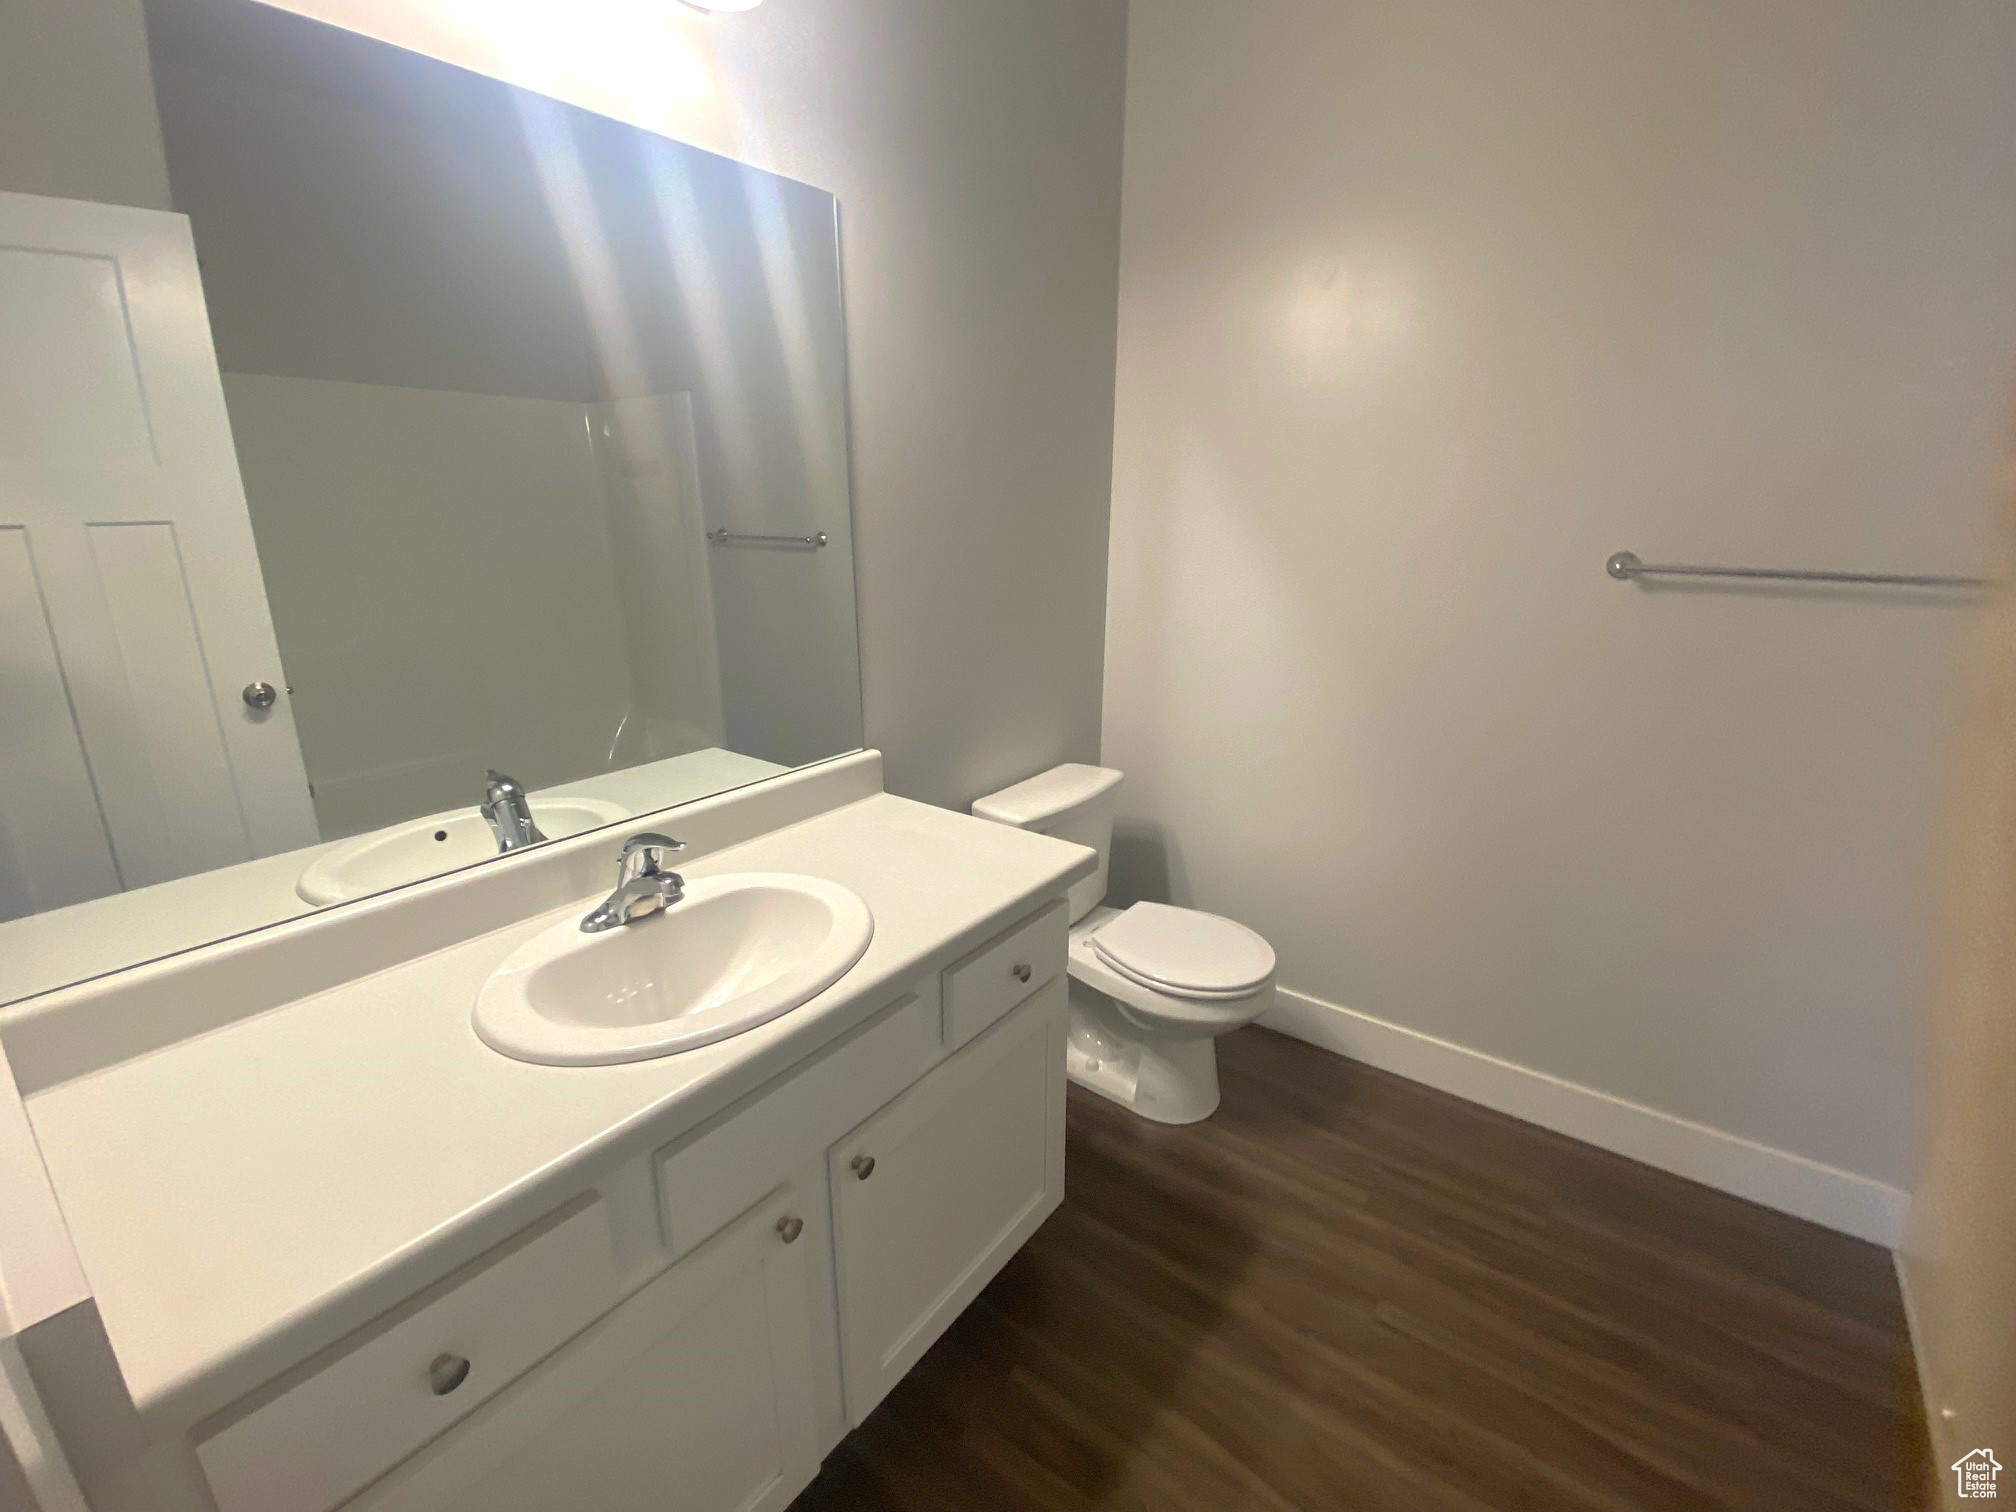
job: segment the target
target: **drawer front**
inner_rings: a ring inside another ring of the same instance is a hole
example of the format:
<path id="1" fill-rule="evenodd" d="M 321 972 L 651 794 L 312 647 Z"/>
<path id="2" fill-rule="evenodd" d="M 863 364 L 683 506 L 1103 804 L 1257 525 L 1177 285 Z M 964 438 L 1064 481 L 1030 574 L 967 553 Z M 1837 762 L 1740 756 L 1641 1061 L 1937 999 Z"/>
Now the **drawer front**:
<path id="1" fill-rule="evenodd" d="M 707 1129 L 659 1152 L 657 1178 L 664 1240 L 675 1258 L 691 1251 L 864 1118 L 922 1077 L 938 1052 L 938 1009 L 929 992 L 906 996 L 839 1045 L 821 1053 L 816 1063 L 769 1087 Z"/>
<path id="2" fill-rule="evenodd" d="M 464 1416 L 606 1311 L 617 1298 L 618 1277 L 608 1216 L 599 1198 L 590 1198 L 476 1263 L 473 1273 L 452 1278 L 366 1329 L 364 1338 L 280 1389 L 196 1445 L 196 1455 L 221 1512 L 323 1512 Z"/>
<path id="3" fill-rule="evenodd" d="M 944 971 L 945 1033 L 947 1047 L 957 1047 L 975 1036 L 1064 970 L 1067 941 L 1067 906 L 1062 899 L 1014 926 Z"/>

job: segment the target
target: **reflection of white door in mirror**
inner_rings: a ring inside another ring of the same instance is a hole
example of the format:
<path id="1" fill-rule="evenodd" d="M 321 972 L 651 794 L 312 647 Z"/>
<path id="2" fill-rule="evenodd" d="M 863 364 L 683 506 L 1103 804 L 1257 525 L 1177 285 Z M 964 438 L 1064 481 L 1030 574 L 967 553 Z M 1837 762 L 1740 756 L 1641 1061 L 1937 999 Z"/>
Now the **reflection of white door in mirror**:
<path id="1" fill-rule="evenodd" d="M 0 920 L 315 843 L 318 838 L 288 696 L 257 710 L 240 691 L 258 682 L 286 688 L 238 473 L 188 222 L 180 214 L 0 193 Z"/>

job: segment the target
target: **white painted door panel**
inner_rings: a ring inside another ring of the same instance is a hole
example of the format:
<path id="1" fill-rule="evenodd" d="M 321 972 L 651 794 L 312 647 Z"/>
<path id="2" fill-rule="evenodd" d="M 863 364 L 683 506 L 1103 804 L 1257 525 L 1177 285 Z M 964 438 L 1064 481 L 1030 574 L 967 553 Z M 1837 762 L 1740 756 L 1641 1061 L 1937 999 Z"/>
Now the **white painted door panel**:
<path id="1" fill-rule="evenodd" d="M 1004 1019 L 832 1148 L 829 1160 L 841 1329 L 844 1394 L 850 1421 L 857 1426 L 1061 1201 L 1063 1188 L 1065 983 L 1061 973 Z"/>
<path id="2" fill-rule="evenodd" d="M 316 842 L 316 830 L 288 701 L 262 714 L 245 707 L 239 691 L 254 680 L 285 686 L 233 450 L 187 219 L 162 212 L 0 193 L 0 593 L 0 688 L 6 727 L 0 750 L 0 917 L 16 916 Z"/>
<path id="3" fill-rule="evenodd" d="M 0 526 L 0 685 L 0 775 L 6 790 L 0 801 L 0 919 L 12 918 L 117 892 L 119 880 L 65 685 L 25 528 Z"/>
<path id="4" fill-rule="evenodd" d="M 823 1263 L 825 1235 L 806 1223 L 786 1242 L 778 1225 L 805 1212 L 786 1187 L 651 1283 L 457 1428 L 352 1502 L 343 1512 L 554 1512 L 578 1508 L 604 1512 L 781 1512 L 815 1474 L 819 1459 L 812 1385 L 815 1347 L 809 1302 L 810 1267 Z"/>

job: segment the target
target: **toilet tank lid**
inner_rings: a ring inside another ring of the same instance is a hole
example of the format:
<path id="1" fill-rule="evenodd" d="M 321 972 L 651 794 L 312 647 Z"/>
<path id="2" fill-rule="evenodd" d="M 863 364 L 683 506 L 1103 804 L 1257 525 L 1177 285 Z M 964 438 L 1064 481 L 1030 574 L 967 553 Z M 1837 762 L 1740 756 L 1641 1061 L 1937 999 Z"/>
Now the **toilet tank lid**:
<path id="1" fill-rule="evenodd" d="M 973 802 L 972 814 L 999 823 L 1027 828 L 1038 827 L 1112 789 L 1123 778 L 1121 771 L 1092 765 L 1072 763 L 1057 766 L 1026 780 Z"/>

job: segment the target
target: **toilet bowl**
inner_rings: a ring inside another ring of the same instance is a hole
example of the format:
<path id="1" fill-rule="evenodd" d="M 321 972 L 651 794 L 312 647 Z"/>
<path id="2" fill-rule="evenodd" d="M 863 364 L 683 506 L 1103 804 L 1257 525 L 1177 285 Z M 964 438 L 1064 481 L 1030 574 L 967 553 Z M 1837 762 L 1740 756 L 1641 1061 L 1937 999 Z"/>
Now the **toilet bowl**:
<path id="1" fill-rule="evenodd" d="M 1095 874 L 1072 888 L 1068 956 L 1070 1023 L 1066 1069 L 1070 1079 L 1156 1122 L 1181 1124 L 1209 1118 L 1219 1101 L 1214 1040 L 1263 1014 L 1275 995 L 1275 954 L 1265 940 L 1249 928 L 1217 915 L 1150 902 L 1123 908 L 1105 906 L 1115 792 L 1122 775 L 1112 769 L 1075 764 L 1058 767 L 973 804 L 976 816 L 1086 844 L 1099 856 Z"/>
<path id="2" fill-rule="evenodd" d="M 1256 1019 L 1273 1002 L 1274 954 L 1259 937 L 1228 920 L 1190 910 L 1168 908 L 1159 922 L 1175 937 L 1188 930 L 1210 937 L 1219 925 L 1242 931 L 1265 957 L 1264 967 L 1244 985 L 1213 990 L 1154 981 L 1144 971 L 1115 960 L 1099 943 L 1102 930 L 1119 927 L 1136 910 L 1161 906 L 1138 903 L 1133 910 L 1097 907 L 1072 929 L 1068 957 L 1071 1017 L 1066 1072 L 1079 1083 L 1150 1118 L 1167 1123 L 1191 1123 L 1209 1117 L 1219 1102 L 1214 1039 Z"/>

